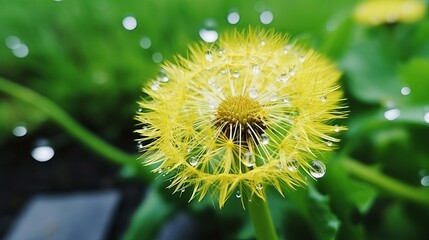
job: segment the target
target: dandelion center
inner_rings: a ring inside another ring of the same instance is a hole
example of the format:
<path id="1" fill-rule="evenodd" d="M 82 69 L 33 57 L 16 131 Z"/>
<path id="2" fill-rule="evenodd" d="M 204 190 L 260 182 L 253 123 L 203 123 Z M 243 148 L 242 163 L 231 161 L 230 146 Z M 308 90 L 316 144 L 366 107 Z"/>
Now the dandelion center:
<path id="1" fill-rule="evenodd" d="M 238 127 L 242 133 L 240 136 L 242 137 L 241 140 L 245 141 L 251 136 L 248 134 L 260 134 L 265 129 L 265 125 L 263 123 L 263 109 L 259 103 L 255 100 L 249 97 L 245 96 L 234 96 L 226 99 L 219 104 L 216 115 L 215 125 L 221 128 L 222 132 L 227 136 L 232 134 L 230 131 L 232 130 L 231 126 L 234 126 L 233 131 L 237 131 Z M 238 136 L 237 134 L 233 134 L 234 136 Z"/>

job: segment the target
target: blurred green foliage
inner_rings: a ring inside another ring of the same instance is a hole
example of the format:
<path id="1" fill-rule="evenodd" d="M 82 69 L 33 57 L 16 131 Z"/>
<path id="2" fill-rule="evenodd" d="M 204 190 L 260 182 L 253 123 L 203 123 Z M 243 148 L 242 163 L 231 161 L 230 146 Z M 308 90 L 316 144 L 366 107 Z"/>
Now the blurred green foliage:
<path id="1" fill-rule="evenodd" d="M 429 151 L 427 144 L 429 133 L 429 17 L 412 24 L 397 24 L 367 27 L 354 22 L 351 16 L 357 0 L 250 1 L 246 0 L 229 1 L 161 0 L 142 1 L 84 0 L 43 1 L 39 0 L 0 0 L 0 76 L 8 78 L 38 92 L 57 103 L 81 123 L 101 137 L 118 143 L 125 132 L 131 132 L 135 124 L 132 119 L 137 107 L 135 103 L 141 96 L 140 89 L 146 81 L 155 77 L 160 67 L 153 59 L 155 53 L 161 53 L 164 60 L 172 60 L 175 54 L 186 55 L 187 45 L 200 40 L 199 30 L 209 26 L 221 34 L 233 28 L 246 28 L 250 25 L 290 33 L 291 37 L 322 52 L 337 62 L 343 73 L 342 81 L 350 111 L 350 118 L 345 124 L 350 128 L 344 135 L 338 155 L 332 156 L 325 178 L 311 184 L 308 189 L 302 189 L 289 193 L 283 198 L 274 193 L 269 195 L 274 221 L 279 232 L 287 239 L 422 239 L 427 237 L 426 223 L 429 217 L 429 209 L 418 204 L 403 201 L 385 194 L 374 186 L 351 177 L 340 164 L 342 156 L 349 156 L 376 167 L 380 172 L 418 188 L 422 178 L 429 175 Z M 220 230 L 226 239 L 247 239 L 253 236 L 252 227 L 238 200 L 231 199 L 223 210 L 213 211 L 211 201 L 187 203 L 186 193 L 180 198 L 164 188 L 166 184 L 160 178 L 154 182 L 147 200 L 136 212 L 125 238 L 134 239 L 143 236 L 152 240 L 164 224 L 183 207 L 199 222 L 204 235 Z M 49 119 L 39 111 L 5 95 L 0 95 L 0 144 L 5 144 L 13 137 L 10 129 L 23 122 L 33 131 Z M 28 56 L 18 58 L 6 44 L 12 35 L 28 46 Z M 121 23 L 126 16 L 134 16 L 137 21 L 136 29 L 129 31 Z M 258 16 L 267 9 L 274 14 L 273 21 L 267 25 L 262 24 Z M 227 16 L 232 10 L 240 13 L 240 21 L 235 25 L 228 23 Z M 151 46 L 147 49 L 142 48 L 139 43 L 143 37 L 151 38 Z M 422 191 L 429 192 L 427 185 Z"/>

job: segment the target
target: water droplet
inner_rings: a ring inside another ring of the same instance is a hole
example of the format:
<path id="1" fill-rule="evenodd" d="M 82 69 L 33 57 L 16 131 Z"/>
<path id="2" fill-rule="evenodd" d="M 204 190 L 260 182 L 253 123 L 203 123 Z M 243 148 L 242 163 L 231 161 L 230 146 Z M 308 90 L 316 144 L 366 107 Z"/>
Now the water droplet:
<path id="1" fill-rule="evenodd" d="M 208 84 L 213 86 L 216 82 L 216 81 L 215 77 L 210 77 L 208 80 Z"/>
<path id="2" fill-rule="evenodd" d="M 137 148 L 140 152 L 143 148 L 143 143 L 140 141 L 138 141 L 137 144 Z"/>
<path id="3" fill-rule="evenodd" d="M 289 80 L 289 75 L 286 73 L 282 73 L 277 79 L 277 80 L 282 82 L 285 83 Z"/>
<path id="4" fill-rule="evenodd" d="M 239 71 L 235 70 L 234 72 L 233 70 L 232 76 L 235 78 L 239 78 L 240 74 Z"/>
<path id="5" fill-rule="evenodd" d="M 215 42 L 218 38 L 218 32 L 214 29 L 215 25 L 216 25 L 214 20 L 207 20 L 205 24 L 207 26 L 199 30 L 199 34 L 203 41 L 208 42 L 206 43 L 211 43 Z"/>
<path id="6" fill-rule="evenodd" d="M 273 13 L 270 11 L 265 11 L 261 13 L 260 18 L 261 23 L 266 24 L 270 24 L 273 20 Z"/>
<path id="7" fill-rule="evenodd" d="M 327 102 L 327 97 L 326 96 L 322 96 L 320 99 L 320 101 L 324 103 Z"/>
<path id="8" fill-rule="evenodd" d="M 32 150 L 31 155 L 36 161 L 43 162 L 49 161 L 53 157 L 55 153 L 54 149 L 50 146 L 49 146 L 47 141 L 43 139 L 41 139 L 36 143 L 36 147 Z"/>
<path id="9" fill-rule="evenodd" d="M 429 186 L 429 175 L 427 175 L 421 178 L 421 185 L 424 186 Z"/>
<path id="10" fill-rule="evenodd" d="M 411 93 L 411 89 L 408 87 L 405 87 L 401 88 L 401 94 L 405 96 L 409 95 Z"/>
<path id="11" fill-rule="evenodd" d="M 205 58 L 208 62 L 212 62 L 213 60 L 212 52 L 211 51 L 207 51 L 205 54 Z"/>
<path id="12" fill-rule="evenodd" d="M 290 101 L 288 97 L 285 97 L 283 100 L 284 103 L 289 103 Z"/>
<path id="13" fill-rule="evenodd" d="M 300 138 L 300 134 L 296 133 L 294 134 L 293 135 L 294 138 L 297 142 Z"/>
<path id="14" fill-rule="evenodd" d="M 225 50 L 221 49 L 220 48 L 218 52 L 221 56 L 222 55 L 225 53 Z"/>
<path id="15" fill-rule="evenodd" d="M 217 106 L 217 102 L 214 100 L 210 100 L 209 105 L 210 109 L 215 109 Z"/>
<path id="16" fill-rule="evenodd" d="M 158 72 L 157 79 L 159 82 L 163 82 L 164 83 L 169 81 L 169 79 L 165 70 L 163 69 L 162 69 Z"/>
<path id="17" fill-rule="evenodd" d="M 259 184 L 256 184 L 256 189 L 261 190 L 263 189 L 263 185 L 261 183 L 257 183 Z"/>
<path id="18" fill-rule="evenodd" d="M 283 54 L 288 54 L 290 50 L 292 47 L 292 45 L 288 44 L 290 45 L 287 45 L 284 49 Z"/>
<path id="19" fill-rule="evenodd" d="M 326 167 L 321 161 L 315 160 L 311 162 L 310 174 L 315 178 L 320 178 L 324 176 L 326 172 Z"/>
<path id="20" fill-rule="evenodd" d="M 274 94 L 270 96 L 269 100 L 272 102 L 274 102 L 278 100 L 278 95 L 274 93 Z"/>
<path id="21" fill-rule="evenodd" d="M 265 41 L 261 41 L 260 44 L 260 46 L 265 46 L 266 44 L 266 42 Z"/>
<path id="22" fill-rule="evenodd" d="M 286 164 L 288 170 L 291 171 L 297 171 L 298 167 L 299 169 L 299 164 L 297 160 L 293 159 L 291 160 L 289 160 Z"/>
<path id="23" fill-rule="evenodd" d="M 152 59 L 155 63 L 161 63 L 163 59 L 163 55 L 161 53 L 157 52 L 155 52 L 154 54 L 153 52 Z"/>
<path id="24" fill-rule="evenodd" d="M 20 39 L 16 36 L 10 36 L 6 38 L 5 43 L 8 48 L 12 50 L 15 49 L 17 49 L 21 44 L 21 43 Z"/>
<path id="25" fill-rule="evenodd" d="M 148 37 L 144 37 L 140 39 L 140 46 L 144 49 L 148 49 L 150 48 L 152 43 L 150 38 Z"/>
<path id="26" fill-rule="evenodd" d="M 340 133 L 340 128 L 336 123 L 334 127 L 334 132 L 338 133 L 339 131 Z"/>
<path id="27" fill-rule="evenodd" d="M 237 198 L 241 198 L 241 192 L 240 191 L 236 191 L 236 196 Z"/>
<path id="28" fill-rule="evenodd" d="M 227 21 L 231 24 L 237 24 L 239 22 L 240 18 L 240 17 L 239 13 L 234 11 L 234 12 L 229 13 L 227 17 Z"/>
<path id="29" fill-rule="evenodd" d="M 143 112 L 143 108 L 139 108 L 137 111 L 137 112 L 142 113 Z"/>
<path id="30" fill-rule="evenodd" d="M 163 170 L 162 168 L 159 168 L 157 172 L 160 174 L 164 171 Z"/>
<path id="31" fill-rule="evenodd" d="M 29 49 L 27 45 L 23 43 L 20 43 L 16 48 L 12 49 L 12 52 L 16 57 L 21 58 L 25 58 L 29 53 Z"/>
<path id="32" fill-rule="evenodd" d="M 331 147 L 333 144 L 331 141 L 328 141 L 326 142 L 327 146 Z"/>
<path id="33" fill-rule="evenodd" d="M 153 81 L 151 86 L 149 87 L 154 91 L 155 91 L 159 90 L 160 86 L 160 85 L 158 81 Z"/>
<path id="34" fill-rule="evenodd" d="M 248 93 L 250 98 L 254 99 L 255 98 L 258 96 L 258 91 L 255 89 L 250 89 Z"/>
<path id="35" fill-rule="evenodd" d="M 181 191 L 181 193 L 184 193 L 185 192 L 185 188 L 184 187 Z"/>
<path id="36" fill-rule="evenodd" d="M 397 119 L 400 115 L 401 111 L 399 109 L 395 108 L 394 109 L 386 110 L 388 111 L 384 112 L 384 116 L 387 120 L 391 121 Z"/>
<path id="37" fill-rule="evenodd" d="M 426 112 L 424 115 L 424 121 L 428 123 L 429 123 L 429 112 Z"/>
<path id="38" fill-rule="evenodd" d="M 270 144 L 269 143 L 270 140 L 268 135 L 264 133 L 262 135 L 261 133 L 260 139 L 260 143 L 264 145 Z"/>
<path id="39" fill-rule="evenodd" d="M 198 158 L 195 156 L 191 156 L 189 162 L 190 165 L 195 167 L 198 163 Z"/>
<path id="40" fill-rule="evenodd" d="M 128 30 L 134 30 L 137 26 L 137 21 L 135 17 L 131 16 L 129 16 L 125 17 L 122 21 L 122 24 L 125 29 Z"/>
<path id="41" fill-rule="evenodd" d="M 19 125 L 21 126 L 16 126 L 12 131 L 13 135 L 17 137 L 22 137 L 26 135 L 27 133 L 27 128 L 24 126 Z"/>
<path id="42" fill-rule="evenodd" d="M 260 67 L 256 64 L 255 63 L 252 67 L 253 74 L 254 72 L 255 74 L 260 72 L 261 71 Z"/>
<path id="43" fill-rule="evenodd" d="M 305 61 L 305 57 L 304 56 L 300 56 L 298 59 L 298 61 L 302 63 L 303 62 Z"/>
<path id="44" fill-rule="evenodd" d="M 246 152 L 243 157 L 244 157 L 242 162 L 243 162 L 244 165 L 248 167 L 252 167 L 255 166 L 255 160 L 252 153 L 250 152 Z"/>
<path id="45" fill-rule="evenodd" d="M 296 70 L 295 66 L 291 68 L 289 72 L 290 77 L 291 76 L 295 76 L 296 72 Z"/>

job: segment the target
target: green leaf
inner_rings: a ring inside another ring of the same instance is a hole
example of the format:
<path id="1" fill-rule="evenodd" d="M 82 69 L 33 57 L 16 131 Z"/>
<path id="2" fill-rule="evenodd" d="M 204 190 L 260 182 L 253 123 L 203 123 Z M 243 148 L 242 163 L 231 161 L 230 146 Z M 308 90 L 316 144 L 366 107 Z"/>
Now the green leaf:
<path id="1" fill-rule="evenodd" d="M 123 239 L 127 240 L 142 239 L 155 239 L 158 230 L 161 225 L 168 216 L 172 213 L 174 209 L 172 205 L 168 204 L 163 198 L 158 191 L 159 188 L 152 186 L 148 191 L 146 196 L 144 200 L 138 208 L 133 217 L 131 223 L 129 227 L 126 231 Z"/>

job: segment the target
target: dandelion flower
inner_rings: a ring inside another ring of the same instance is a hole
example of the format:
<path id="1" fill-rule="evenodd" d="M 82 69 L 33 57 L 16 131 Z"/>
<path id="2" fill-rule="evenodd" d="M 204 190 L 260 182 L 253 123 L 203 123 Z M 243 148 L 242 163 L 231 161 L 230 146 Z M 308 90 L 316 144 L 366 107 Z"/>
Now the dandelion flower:
<path id="1" fill-rule="evenodd" d="M 426 10 L 426 5 L 423 1 L 419 0 L 366 0 L 359 4 L 355 10 L 354 16 L 357 21 L 363 24 L 370 25 L 379 25 L 388 23 L 405 22 L 415 22 L 423 18 L 425 14 Z"/>
<path id="2" fill-rule="evenodd" d="M 269 31 L 250 29 L 246 31 L 233 31 L 222 36 L 216 44 L 208 44 L 204 43 L 191 47 L 188 57 L 177 57 L 175 63 L 170 62 L 163 65 L 160 76 L 150 82 L 143 90 L 147 94 L 148 98 L 139 102 L 141 109 L 135 118 L 141 123 L 137 131 L 141 135 L 140 142 L 144 142 L 142 159 L 146 165 L 152 165 L 155 172 L 171 177 L 171 186 L 176 192 L 191 191 L 191 199 L 197 198 L 200 202 L 208 193 L 217 199 L 221 208 L 232 194 L 241 199 L 249 199 L 254 195 L 264 198 L 265 187 L 271 185 L 283 195 L 284 189 L 292 189 L 305 184 L 307 175 L 316 178 L 322 177 L 326 169 L 321 159 L 323 153 L 331 150 L 338 139 L 332 136 L 345 128 L 341 126 L 332 126 L 328 124 L 336 119 L 343 118 L 345 114 L 341 102 L 342 95 L 337 82 L 340 74 L 333 64 L 316 52 L 304 49 L 289 41 L 286 36 Z"/>

